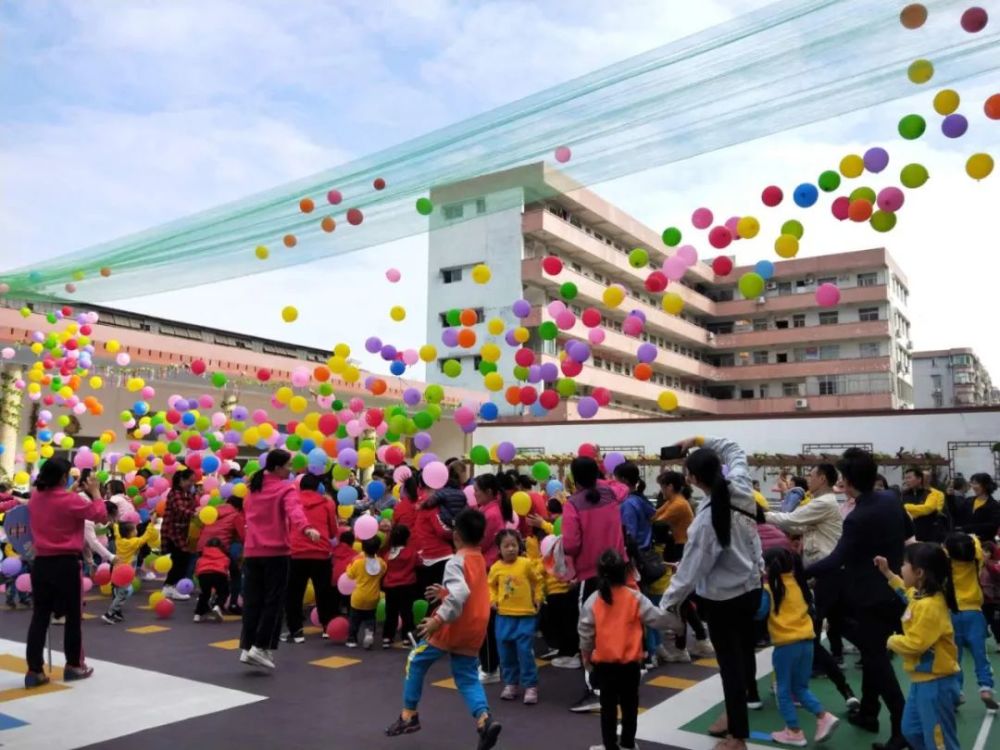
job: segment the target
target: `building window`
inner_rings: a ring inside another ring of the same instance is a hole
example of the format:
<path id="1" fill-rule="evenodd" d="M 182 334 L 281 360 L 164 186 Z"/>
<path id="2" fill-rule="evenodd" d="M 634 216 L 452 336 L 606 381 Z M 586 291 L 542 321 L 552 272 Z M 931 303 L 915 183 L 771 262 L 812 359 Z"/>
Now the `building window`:
<path id="1" fill-rule="evenodd" d="M 932 380 L 932 385 L 935 390 L 940 391 L 942 387 L 942 375 L 938 374 L 932 374 L 931 378 Z"/>
<path id="2" fill-rule="evenodd" d="M 767 384 L 761 384 L 759 387 L 759 398 L 765 399 L 769 397 L 769 389 Z"/>
<path id="3" fill-rule="evenodd" d="M 446 220 L 454 220 L 462 218 L 464 213 L 464 207 L 462 203 L 443 206 L 443 215 Z"/>
<path id="4" fill-rule="evenodd" d="M 788 295 L 792 293 L 792 287 L 791 282 L 779 282 L 777 285 L 777 289 L 779 296 Z"/>
<path id="5" fill-rule="evenodd" d="M 857 287 L 873 287 L 877 285 L 878 281 L 878 275 L 874 272 L 857 274 Z"/>
<path id="6" fill-rule="evenodd" d="M 933 400 L 933 404 L 935 408 L 941 408 L 943 405 L 943 394 L 939 392 L 936 392 L 932 394 Z"/>
<path id="7" fill-rule="evenodd" d="M 768 328 L 768 324 L 766 319 L 755 319 L 753 322 L 753 331 L 766 331 Z"/>
<path id="8" fill-rule="evenodd" d="M 859 320 L 863 322 L 879 321 L 879 307 L 870 307 L 868 308 L 859 308 Z"/>
<path id="9" fill-rule="evenodd" d="M 837 279 L 834 275 L 829 277 L 821 277 L 817 279 L 817 285 L 830 284 L 836 284 Z"/>
<path id="10" fill-rule="evenodd" d="M 776 320 L 775 323 L 775 328 L 779 330 L 784 330 L 789 328 L 789 320 Z"/>
<path id="11" fill-rule="evenodd" d="M 740 394 L 741 399 L 754 399 L 754 391 L 751 389 L 741 389 Z"/>
<path id="12" fill-rule="evenodd" d="M 758 365 L 764 364 L 768 364 L 768 351 L 755 351 L 753 354 L 753 364 Z"/>
<path id="13" fill-rule="evenodd" d="M 806 316 L 803 314 L 794 314 L 792 320 L 793 328 L 801 328 L 805 327 L 806 321 Z"/>
<path id="14" fill-rule="evenodd" d="M 840 358 L 840 349 L 839 345 L 824 345 L 819 348 L 819 358 L 822 360 L 831 360 Z"/>
<path id="15" fill-rule="evenodd" d="M 819 313 L 819 325 L 836 325 L 839 321 L 839 311 L 826 311 Z"/>
<path id="16" fill-rule="evenodd" d="M 821 377 L 819 380 L 819 395 L 836 395 L 838 392 L 838 383 L 835 377 Z"/>
<path id="17" fill-rule="evenodd" d="M 859 356 L 862 358 L 874 358 L 880 356 L 880 348 L 878 342 L 865 342 L 859 344 Z"/>
<path id="18" fill-rule="evenodd" d="M 776 363 L 788 363 L 788 356 L 787 352 L 780 352 L 776 354 Z"/>
<path id="19" fill-rule="evenodd" d="M 486 212 L 486 203 L 485 198 L 478 198 L 476 201 L 476 210 L 477 214 L 482 214 Z"/>
<path id="20" fill-rule="evenodd" d="M 799 395 L 799 387 L 798 383 L 792 382 L 782 382 L 782 395 L 786 397 L 794 397 Z"/>
<path id="21" fill-rule="evenodd" d="M 454 268 L 442 269 L 441 273 L 444 284 L 448 284 L 460 282 L 462 279 L 462 267 L 456 267 Z"/>

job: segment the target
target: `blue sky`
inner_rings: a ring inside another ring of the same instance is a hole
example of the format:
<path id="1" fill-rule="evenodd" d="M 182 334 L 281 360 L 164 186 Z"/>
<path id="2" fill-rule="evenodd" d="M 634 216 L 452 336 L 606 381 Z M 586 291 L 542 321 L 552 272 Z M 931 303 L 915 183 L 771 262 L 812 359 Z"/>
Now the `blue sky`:
<path id="1" fill-rule="evenodd" d="M 655 2 L 451 2 L 444 0 L 353 2 L 218 0 L 32 2 L 0 5 L 0 33 L 5 41 L 0 79 L 5 94 L 0 166 L 7 178 L 0 207 L 0 265 L 21 266 L 25 257 L 49 257 L 145 228 L 312 173 L 475 114 L 761 6 L 761 2 Z M 344 339 L 360 349 L 364 335 L 373 334 L 412 347 L 424 342 L 425 239 L 418 237 L 311 265 L 184 291 L 135 298 L 121 304 L 132 309 L 326 347 Z M 995 206 L 1000 204 L 1000 175 L 976 186 L 961 171 L 966 154 L 999 140 L 980 116 L 963 142 L 947 143 L 939 136 L 908 144 L 902 158 L 927 162 L 934 180 L 908 199 L 909 214 L 885 241 L 910 277 L 914 341 L 919 348 L 974 346 L 1000 380 L 1000 347 L 992 325 L 996 264 Z M 703 202 L 726 216 L 754 209 L 763 183 L 793 183 L 835 165 L 841 156 L 893 135 L 895 119 L 916 107 L 929 112 L 928 92 L 919 99 L 889 105 L 596 186 L 598 192 L 655 227 L 680 221 Z M 823 243 L 809 253 L 868 248 L 877 240 L 870 230 L 823 223 Z M 401 268 L 405 278 L 382 303 L 365 291 L 389 265 Z M 261 299 L 299 306 L 300 323 L 284 326 Z M 978 111 L 993 83 L 974 81 L 957 88 Z M 382 309 L 398 301 L 410 311 L 404 324 L 389 323 Z M 357 332 L 357 310 L 371 314 L 362 334 Z"/>

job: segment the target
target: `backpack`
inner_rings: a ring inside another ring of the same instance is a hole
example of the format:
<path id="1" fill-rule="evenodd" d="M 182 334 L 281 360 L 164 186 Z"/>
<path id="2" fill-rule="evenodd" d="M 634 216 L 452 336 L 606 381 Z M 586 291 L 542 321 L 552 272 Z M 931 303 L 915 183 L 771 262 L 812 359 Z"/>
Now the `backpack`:
<path id="1" fill-rule="evenodd" d="M 571 559 L 565 555 L 563 543 L 563 538 L 559 536 L 546 555 L 543 556 L 542 560 L 545 570 L 560 581 L 569 582 L 573 581 L 576 577 L 576 573 Z"/>

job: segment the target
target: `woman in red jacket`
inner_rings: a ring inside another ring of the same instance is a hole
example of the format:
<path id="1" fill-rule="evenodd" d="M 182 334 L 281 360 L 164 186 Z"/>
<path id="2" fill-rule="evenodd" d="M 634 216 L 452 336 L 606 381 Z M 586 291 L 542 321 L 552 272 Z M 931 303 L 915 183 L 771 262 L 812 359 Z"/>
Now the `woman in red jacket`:
<path id="1" fill-rule="evenodd" d="M 303 600 L 308 581 L 312 581 L 319 618 L 325 636 L 327 623 L 336 615 L 333 610 L 334 600 L 331 583 L 332 575 L 332 548 L 330 540 L 336 538 L 338 528 L 335 502 L 328 496 L 320 492 L 322 485 L 320 476 L 305 474 L 299 484 L 299 497 L 309 525 L 320 533 L 320 539 L 314 542 L 303 535 L 293 534 L 290 541 L 291 557 L 285 613 L 288 633 L 282 639 L 298 643 L 304 643 L 303 618 Z"/>
<path id="2" fill-rule="evenodd" d="M 91 473 L 84 487 L 91 499 L 85 499 L 78 493 L 67 489 L 71 466 L 65 459 L 55 457 L 47 460 L 41 467 L 28 505 L 35 558 L 30 575 L 33 595 L 33 613 L 27 637 L 25 688 L 34 688 L 50 682 L 44 671 L 43 652 L 51 617 L 56 610 L 65 616 L 64 647 L 66 662 L 64 681 L 86 679 L 94 670 L 85 664 L 82 643 L 82 608 L 80 554 L 84 544 L 84 521 L 103 522 L 107 520 L 107 512 L 96 475 Z"/>
<path id="3" fill-rule="evenodd" d="M 442 523 L 438 507 L 425 505 L 425 501 L 433 494 L 417 475 L 412 478 L 414 485 L 419 485 L 419 489 L 414 490 L 418 497 L 418 501 L 414 516 L 414 525 L 411 529 L 411 540 L 409 545 L 413 547 L 418 556 L 417 577 L 420 590 L 425 591 L 428 587 L 442 583 L 446 563 L 454 551 L 452 544 L 452 530 Z M 413 487 L 407 479 L 407 487 Z"/>

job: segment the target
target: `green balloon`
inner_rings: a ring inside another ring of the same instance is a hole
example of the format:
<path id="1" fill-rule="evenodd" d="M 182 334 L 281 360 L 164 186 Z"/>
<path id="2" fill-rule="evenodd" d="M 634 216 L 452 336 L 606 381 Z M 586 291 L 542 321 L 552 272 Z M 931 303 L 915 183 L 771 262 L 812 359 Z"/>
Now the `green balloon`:
<path id="1" fill-rule="evenodd" d="M 407 422 L 407 417 L 400 415 L 395 415 L 389 419 L 389 429 L 395 433 L 402 433 L 405 431 Z"/>
<path id="2" fill-rule="evenodd" d="M 576 382 L 571 378 L 559 378 L 556 383 L 556 391 L 564 398 L 570 397 L 576 393 Z"/>
<path id="3" fill-rule="evenodd" d="M 182 444 L 178 441 L 170 441 L 167 445 L 168 452 L 174 455 L 178 455 L 182 452 L 183 448 Z"/>
<path id="4" fill-rule="evenodd" d="M 443 399 L 444 395 L 443 387 L 437 384 L 431 384 L 426 387 L 424 393 L 424 398 L 427 403 L 438 403 Z"/>
<path id="5" fill-rule="evenodd" d="M 296 451 L 300 449 L 302 445 L 302 438 L 295 434 L 291 434 L 286 438 L 285 442 L 285 446 L 288 450 L 292 451 Z"/>
<path id="6" fill-rule="evenodd" d="M 551 476 L 551 470 L 548 464 L 543 461 L 538 461 L 531 466 L 531 473 L 534 478 L 539 481 L 545 481 Z"/>
<path id="7" fill-rule="evenodd" d="M 296 471 L 300 471 L 305 469 L 308 464 L 308 458 L 303 454 L 299 453 L 294 455 L 291 462 L 292 466 Z"/>
<path id="8" fill-rule="evenodd" d="M 252 460 L 248 461 L 244 468 L 244 472 L 246 477 L 250 477 L 255 473 L 260 470 L 260 466 L 259 461 L 255 459 L 250 459 Z"/>
<path id="9" fill-rule="evenodd" d="M 412 608 L 413 615 L 415 623 L 419 623 L 426 617 L 429 606 L 427 601 L 423 599 L 418 599 L 413 603 Z"/>
<path id="10" fill-rule="evenodd" d="M 343 481 L 347 479 L 350 475 L 350 470 L 336 463 L 333 468 L 332 473 L 334 480 L 339 481 Z"/>
<path id="11" fill-rule="evenodd" d="M 211 380 L 214 387 L 221 388 L 226 385 L 227 381 L 226 375 L 220 372 L 212 373 Z"/>
<path id="12" fill-rule="evenodd" d="M 416 427 L 420 429 L 426 429 L 432 426 L 434 422 L 433 418 L 427 411 L 420 411 L 415 414 L 413 418 L 413 422 Z M 404 420 L 402 429 L 399 432 L 407 432 L 409 420 Z"/>
<path id="13" fill-rule="evenodd" d="M 903 167 L 900 174 L 901 183 L 907 188 L 914 189 L 921 187 L 928 180 L 929 176 L 927 169 L 922 165 L 918 163 L 912 163 Z"/>
<path id="14" fill-rule="evenodd" d="M 487 465 L 490 461 L 490 457 L 488 447 L 481 445 L 474 445 L 469 453 L 470 459 L 475 465 Z"/>
<path id="15" fill-rule="evenodd" d="M 441 407 L 436 403 L 428 403 L 425 409 L 425 411 L 429 413 L 435 421 L 439 420 L 441 417 Z"/>
<path id="16" fill-rule="evenodd" d="M 348 436 L 345 424 L 340 424 L 335 434 L 337 438 L 342 439 L 347 438 Z"/>
<path id="17" fill-rule="evenodd" d="M 553 534 L 556 536 L 561 536 L 562 528 L 562 516 L 560 515 L 553 524 Z"/>
<path id="18" fill-rule="evenodd" d="M 332 411 L 337 412 L 343 410 L 344 406 L 343 402 L 339 399 L 336 399 L 332 402 L 331 407 Z"/>
<path id="19" fill-rule="evenodd" d="M 669 227 L 662 232 L 662 240 L 664 244 L 670 247 L 674 247 L 678 245 L 682 238 L 682 233 L 677 227 Z"/>
<path id="20" fill-rule="evenodd" d="M 571 300 L 576 298 L 578 294 L 578 289 L 576 284 L 572 282 L 565 282 L 560 287 L 560 294 L 563 299 L 567 300 Z"/>
<path id="21" fill-rule="evenodd" d="M 430 215 L 433 211 L 433 203 L 428 197 L 421 197 L 416 200 L 415 206 L 418 213 L 425 216 Z"/>
<path id="22" fill-rule="evenodd" d="M 765 280 L 758 274 L 753 272 L 749 272 L 740 277 L 738 284 L 741 294 L 748 299 L 759 297 L 763 292 L 765 288 Z"/>
<path id="23" fill-rule="evenodd" d="M 526 381 L 529 375 L 529 369 L 525 367 L 519 365 L 515 365 L 512 370 L 515 379 L 522 381 Z"/>
<path id="24" fill-rule="evenodd" d="M 876 203 L 877 196 L 875 192 L 872 188 L 865 186 L 857 188 L 851 192 L 849 197 L 851 202 L 860 199 L 864 200 L 873 205 Z"/>
<path id="25" fill-rule="evenodd" d="M 461 312 L 458 308 L 447 310 L 446 316 L 446 320 L 449 326 L 456 326 L 460 325 L 460 316 Z"/>
<path id="26" fill-rule="evenodd" d="M 649 258 L 648 251 L 643 248 L 637 247 L 630 251 L 628 258 L 629 264 L 634 268 L 643 268 L 648 264 Z"/>
<path id="27" fill-rule="evenodd" d="M 801 240 L 804 233 L 804 227 L 798 220 L 788 220 L 782 225 L 780 234 L 786 234 L 794 236 L 797 239 Z"/>
<path id="28" fill-rule="evenodd" d="M 98 479 L 102 484 L 107 482 L 111 475 L 105 470 L 99 470 L 97 474 Z"/>
<path id="29" fill-rule="evenodd" d="M 92 452 L 99 454 L 103 452 L 107 448 L 104 442 L 98 440 L 94 442 L 91 446 Z"/>
<path id="30" fill-rule="evenodd" d="M 897 220 L 895 213 L 880 210 L 874 212 L 870 218 L 870 224 L 872 228 L 879 232 L 887 232 L 893 229 L 896 224 Z"/>
<path id="31" fill-rule="evenodd" d="M 400 434 L 390 431 L 385 432 L 384 439 L 386 443 L 392 443 L 400 441 Z"/>
<path id="32" fill-rule="evenodd" d="M 899 122 L 898 127 L 898 131 L 901 137 L 908 140 L 914 140 L 922 136 L 926 129 L 926 121 L 922 116 L 915 114 L 911 114 L 903 117 Z"/>
<path id="33" fill-rule="evenodd" d="M 558 328 L 555 322 L 551 321 L 545 321 L 539 326 L 538 331 L 539 335 L 542 340 L 554 340 L 558 334 Z"/>
<path id="34" fill-rule="evenodd" d="M 333 391 L 332 385 L 328 382 L 324 382 L 319 384 L 318 389 L 319 394 L 323 396 L 328 396 L 332 395 Z"/>
<path id="35" fill-rule="evenodd" d="M 391 521 L 394 515 L 394 511 L 393 508 L 387 508 L 382 510 L 379 517 L 383 520 L 389 520 Z"/>
<path id="36" fill-rule="evenodd" d="M 444 362 L 443 367 L 443 373 L 447 376 L 453 378 L 458 377 L 461 373 L 461 365 L 456 359 L 449 359 Z"/>
<path id="37" fill-rule="evenodd" d="M 485 361 L 487 360 L 482 360 L 479 364 L 478 369 L 480 373 L 484 376 L 492 372 L 494 372 L 498 370 L 496 363 Z"/>
<path id="38" fill-rule="evenodd" d="M 838 172 L 833 170 L 829 170 L 823 172 L 819 177 L 818 182 L 819 188 L 825 192 L 831 192 L 837 189 L 841 182 L 841 178 Z"/>
<path id="39" fill-rule="evenodd" d="M 385 620 L 385 612 L 386 606 L 384 598 L 380 598 L 376 608 L 376 623 L 383 623 Z"/>

